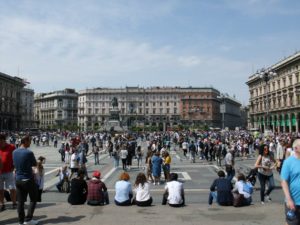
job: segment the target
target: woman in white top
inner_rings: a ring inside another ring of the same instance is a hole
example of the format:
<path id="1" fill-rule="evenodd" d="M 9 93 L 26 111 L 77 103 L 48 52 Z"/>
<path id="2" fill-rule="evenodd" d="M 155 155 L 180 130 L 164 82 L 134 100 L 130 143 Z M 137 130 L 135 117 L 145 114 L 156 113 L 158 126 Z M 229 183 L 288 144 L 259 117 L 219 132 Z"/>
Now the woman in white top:
<path id="1" fill-rule="evenodd" d="M 264 204 L 265 196 L 268 201 L 271 201 L 271 198 L 269 196 L 275 186 L 273 174 L 273 169 L 274 169 L 276 165 L 276 161 L 274 159 L 270 154 L 269 147 L 268 145 L 267 145 L 262 146 L 263 153 L 259 155 L 255 164 L 255 168 L 259 169 L 258 170 L 258 176 L 260 183 L 261 187 L 260 191 L 261 203 Z M 268 184 L 268 189 L 265 193 L 265 188 L 267 182 Z"/>
<path id="2" fill-rule="evenodd" d="M 138 206 L 151 206 L 152 202 L 153 201 L 151 196 L 150 195 L 150 186 L 148 182 L 147 181 L 146 175 L 143 173 L 139 173 L 136 178 L 135 185 L 134 184 L 135 190 L 134 188 L 135 196 L 135 197 L 133 201 L 133 204 L 135 204 Z"/>
<path id="3" fill-rule="evenodd" d="M 45 162 L 45 157 L 41 156 L 38 159 L 37 165 L 34 169 L 34 173 L 35 181 L 38 187 L 38 202 L 41 202 L 41 196 L 43 191 L 44 185 L 44 177 L 45 171 L 43 165 Z"/>
<path id="4" fill-rule="evenodd" d="M 250 205 L 252 201 L 252 197 L 251 196 L 253 192 L 253 187 L 251 183 L 246 181 L 245 175 L 241 173 L 237 176 L 237 180 L 238 180 L 235 184 L 235 186 L 233 190 L 232 190 L 234 198 L 240 198 L 241 196 L 240 204 L 238 205 L 235 206 L 237 207 L 242 206 L 246 206 Z"/>
<path id="5" fill-rule="evenodd" d="M 120 153 L 120 157 L 122 161 L 123 170 L 126 170 L 127 168 L 126 164 L 127 162 L 128 150 L 127 150 L 125 145 L 122 145 Z"/>

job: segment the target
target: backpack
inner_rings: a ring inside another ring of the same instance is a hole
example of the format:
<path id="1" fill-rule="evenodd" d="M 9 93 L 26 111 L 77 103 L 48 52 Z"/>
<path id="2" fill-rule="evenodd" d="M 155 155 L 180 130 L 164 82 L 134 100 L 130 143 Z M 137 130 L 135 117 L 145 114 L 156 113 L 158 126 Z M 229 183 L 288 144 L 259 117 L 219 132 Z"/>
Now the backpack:
<path id="1" fill-rule="evenodd" d="M 243 185 L 243 191 L 251 195 L 253 192 L 253 187 L 249 182 L 245 182 Z"/>

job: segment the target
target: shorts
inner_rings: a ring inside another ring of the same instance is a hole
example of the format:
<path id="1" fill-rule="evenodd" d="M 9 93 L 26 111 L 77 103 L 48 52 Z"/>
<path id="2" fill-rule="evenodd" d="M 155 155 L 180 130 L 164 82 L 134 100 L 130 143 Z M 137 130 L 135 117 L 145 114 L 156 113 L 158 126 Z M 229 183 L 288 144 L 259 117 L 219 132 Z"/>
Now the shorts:
<path id="1" fill-rule="evenodd" d="M 0 174 L 0 190 L 9 189 L 16 189 L 14 173 L 13 172 L 10 172 L 6 173 Z"/>
<path id="2" fill-rule="evenodd" d="M 286 203 L 285 205 L 285 215 L 286 221 L 288 225 L 299 225 L 300 223 L 300 205 L 296 205 L 295 208 L 296 206 L 296 212 L 295 210 L 296 218 L 293 220 L 288 220 L 287 216 L 286 216 L 288 211 L 290 210 L 288 209 Z"/>

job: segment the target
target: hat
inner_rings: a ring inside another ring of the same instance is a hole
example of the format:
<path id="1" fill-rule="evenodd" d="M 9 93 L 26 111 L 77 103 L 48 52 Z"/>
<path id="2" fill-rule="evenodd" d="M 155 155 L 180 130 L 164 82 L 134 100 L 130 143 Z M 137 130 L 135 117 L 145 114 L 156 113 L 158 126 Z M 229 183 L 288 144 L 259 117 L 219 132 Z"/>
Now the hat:
<path id="1" fill-rule="evenodd" d="M 101 175 L 100 171 L 97 170 L 93 172 L 93 177 L 95 177 L 99 179 L 101 176 Z"/>

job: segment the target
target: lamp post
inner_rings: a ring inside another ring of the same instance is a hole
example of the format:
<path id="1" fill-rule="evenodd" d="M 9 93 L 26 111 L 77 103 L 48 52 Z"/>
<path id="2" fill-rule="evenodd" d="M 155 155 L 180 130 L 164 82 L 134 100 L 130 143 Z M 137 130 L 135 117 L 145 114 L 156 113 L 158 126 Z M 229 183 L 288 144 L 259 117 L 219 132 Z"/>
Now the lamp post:
<path id="1" fill-rule="evenodd" d="M 265 83 L 266 90 L 265 92 L 266 98 L 265 96 L 266 106 L 266 129 L 264 130 L 269 130 L 270 126 L 269 125 L 269 90 L 270 92 L 268 84 L 271 78 L 277 75 L 271 68 L 265 69 L 266 68 L 262 68 L 259 73 L 260 78 L 262 78 Z"/>

